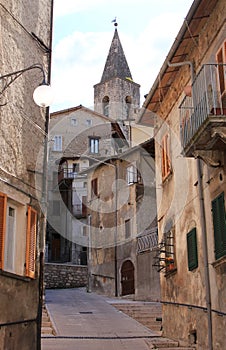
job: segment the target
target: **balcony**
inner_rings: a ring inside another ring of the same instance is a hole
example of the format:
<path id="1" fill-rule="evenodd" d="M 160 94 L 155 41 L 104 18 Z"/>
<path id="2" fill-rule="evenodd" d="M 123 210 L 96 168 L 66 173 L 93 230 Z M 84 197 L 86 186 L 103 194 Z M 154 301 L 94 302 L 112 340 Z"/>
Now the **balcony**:
<path id="1" fill-rule="evenodd" d="M 180 111 L 180 123 L 181 139 L 184 155 L 187 157 L 200 157 L 204 159 L 212 159 L 213 163 L 215 156 L 219 157 L 219 151 L 226 151 L 226 102 L 225 79 L 226 64 L 207 64 L 203 65 L 192 86 L 192 97 L 186 96 L 179 107 Z"/>
<path id="2" fill-rule="evenodd" d="M 83 179 L 86 178 L 86 174 L 82 174 L 82 175 L 77 172 L 73 171 L 73 169 L 71 168 L 62 168 L 58 173 L 58 182 L 59 184 L 62 180 L 66 180 L 81 179 L 79 178 Z"/>

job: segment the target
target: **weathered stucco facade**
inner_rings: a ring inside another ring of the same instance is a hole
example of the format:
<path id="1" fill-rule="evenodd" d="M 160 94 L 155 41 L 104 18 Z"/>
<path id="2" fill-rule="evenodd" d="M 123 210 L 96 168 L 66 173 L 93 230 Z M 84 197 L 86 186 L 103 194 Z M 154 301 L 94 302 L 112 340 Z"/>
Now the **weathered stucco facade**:
<path id="1" fill-rule="evenodd" d="M 90 257 L 89 261 L 90 285 L 92 290 L 109 295 L 125 295 L 132 294 L 136 300 L 156 300 L 160 298 L 160 287 L 158 274 L 152 266 L 154 252 L 150 249 L 156 247 L 157 242 L 156 219 L 156 206 L 154 180 L 154 156 L 153 144 L 150 140 L 139 146 L 130 149 L 117 158 L 106 159 L 88 170 L 88 197 L 90 221 L 89 236 Z M 147 275 L 146 271 L 151 269 L 151 273 Z"/>
<path id="2" fill-rule="evenodd" d="M 42 82 L 43 77 L 40 69 L 33 69 L 25 72 L 14 81 L 1 96 L 0 129 L 1 138 L 0 157 L 0 272 L 0 348 L 10 350 L 19 349 L 28 350 L 40 347 L 40 305 L 41 292 L 39 285 L 42 275 L 39 267 L 42 262 L 42 257 L 45 221 L 42 215 L 39 203 L 42 196 L 43 186 L 44 142 L 45 144 L 46 122 L 48 118 L 48 113 L 45 108 L 41 109 L 35 104 L 32 98 L 34 89 Z M 9 1 L 2 0 L 0 6 L 0 55 L 1 75 L 3 75 L 24 69 L 35 64 L 39 64 L 43 66 L 49 80 L 52 22 L 52 1 L 46 0 L 32 2 L 26 1 Z M 0 89 L 10 81 L 5 79 L 0 81 Z"/>
<path id="3" fill-rule="evenodd" d="M 225 23 L 225 1 L 220 0 L 211 2 L 195 0 L 175 41 L 145 102 L 144 107 L 155 113 L 156 182 L 159 237 L 159 254 L 155 258 L 163 258 L 159 263 L 161 274 L 161 288 L 163 308 L 163 335 L 179 340 L 181 344 L 190 344 L 201 350 L 211 349 L 218 350 L 226 347 L 225 331 L 226 321 L 225 247 L 226 235 L 225 212 L 226 180 L 225 117 L 225 47 L 226 30 Z M 185 96 L 184 87 L 192 84 L 192 93 Z M 144 111 L 140 119 L 144 123 L 149 123 Z M 161 101 L 155 98 L 160 92 L 161 90 Z M 224 79 L 220 70 L 224 70 Z"/>
<path id="4" fill-rule="evenodd" d="M 86 252 L 87 244 L 87 178 L 84 172 L 86 168 L 107 155 L 115 155 L 124 148 L 128 148 L 128 144 L 121 130 L 115 121 L 80 105 L 80 106 L 52 113 L 50 121 L 50 138 L 52 141 L 49 148 L 48 178 L 49 182 L 48 191 L 49 196 L 47 241 L 48 245 L 48 250 L 46 260 L 54 262 L 70 262 L 76 264 L 87 264 Z"/>

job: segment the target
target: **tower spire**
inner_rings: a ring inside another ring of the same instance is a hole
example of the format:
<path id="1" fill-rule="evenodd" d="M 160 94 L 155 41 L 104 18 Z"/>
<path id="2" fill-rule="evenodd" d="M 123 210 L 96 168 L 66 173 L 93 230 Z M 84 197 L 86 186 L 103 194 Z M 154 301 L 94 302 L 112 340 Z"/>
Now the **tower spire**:
<path id="1" fill-rule="evenodd" d="M 115 30 L 114 34 L 110 48 L 105 65 L 101 80 L 101 84 L 102 83 L 113 78 L 118 78 L 125 79 L 127 78 L 132 79 L 132 76 L 125 56 L 119 37 L 118 33 L 117 28 L 118 23 L 116 21 L 116 17 L 112 22 L 114 21 Z"/>

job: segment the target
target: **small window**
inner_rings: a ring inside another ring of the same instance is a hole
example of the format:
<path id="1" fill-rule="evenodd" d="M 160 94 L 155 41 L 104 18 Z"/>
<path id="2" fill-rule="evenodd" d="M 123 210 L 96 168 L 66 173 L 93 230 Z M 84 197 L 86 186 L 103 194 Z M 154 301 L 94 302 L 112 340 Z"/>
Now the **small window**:
<path id="1" fill-rule="evenodd" d="M 71 118 L 71 125 L 73 126 L 77 126 L 77 119 L 75 118 Z"/>
<path id="2" fill-rule="evenodd" d="M 53 151 L 62 151 L 62 136 L 58 135 L 54 136 L 54 138 Z"/>
<path id="3" fill-rule="evenodd" d="M 218 72 L 219 86 L 221 95 L 223 95 L 225 93 L 226 89 L 226 83 L 225 70 L 225 66 L 224 68 L 223 64 L 226 64 L 226 42 L 224 42 L 224 43 L 217 53 L 216 58 L 216 60 L 218 64 Z"/>
<path id="4" fill-rule="evenodd" d="M 73 173 L 78 173 L 79 171 L 79 163 L 73 163 Z"/>
<path id="5" fill-rule="evenodd" d="M 87 119 L 86 121 L 86 125 L 89 126 L 93 125 L 92 124 L 92 120 L 91 119 Z"/>
<path id="6" fill-rule="evenodd" d="M 96 178 L 92 180 L 91 183 L 91 188 L 92 198 L 98 195 L 98 185 L 97 178 Z"/>
<path id="7" fill-rule="evenodd" d="M 224 192 L 222 192 L 219 196 L 212 201 L 212 212 L 214 231 L 215 256 L 216 260 L 226 255 L 226 218 L 225 209 Z"/>
<path id="8" fill-rule="evenodd" d="M 98 154 L 99 152 L 99 138 L 91 138 L 90 137 L 89 142 L 90 153 L 94 154 Z"/>
<path id="9" fill-rule="evenodd" d="M 196 228 L 193 228 L 187 235 L 187 249 L 188 263 L 188 267 L 189 271 L 191 271 L 198 267 L 198 260 L 197 245 L 197 241 Z"/>
<path id="10" fill-rule="evenodd" d="M 130 219 L 126 220 L 125 221 L 125 237 L 126 239 L 130 237 L 131 235 L 131 226 Z"/>
<path id="11" fill-rule="evenodd" d="M 162 157 L 162 179 L 164 180 L 170 175 L 171 171 L 171 165 L 169 147 L 169 143 L 170 145 L 169 138 L 169 134 L 166 134 L 162 139 L 161 145 Z"/>
<path id="12" fill-rule="evenodd" d="M 127 183 L 128 185 L 132 184 L 137 183 L 138 179 L 137 169 L 135 165 L 133 164 L 129 166 L 128 166 L 126 170 L 126 177 Z"/>

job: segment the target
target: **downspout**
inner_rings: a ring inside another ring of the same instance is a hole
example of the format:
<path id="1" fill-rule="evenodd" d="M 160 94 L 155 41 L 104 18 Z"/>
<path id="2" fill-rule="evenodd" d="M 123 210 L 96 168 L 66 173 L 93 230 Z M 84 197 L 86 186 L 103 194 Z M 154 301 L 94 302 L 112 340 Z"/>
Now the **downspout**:
<path id="1" fill-rule="evenodd" d="M 198 181 L 197 184 L 199 196 L 200 212 L 200 219 L 202 239 L 203 252 L 204 268 L 204 272 L 206 291 L 207 316 L 208 318 L 208 350 L 213 350 L 212 326 L 212 322 L 211 299 L 211 291 L 210 282 L 209 269 L 208 256 L 207 233 L 206 224 L 205 207 L 202 180 L 201 160 L 196 158 L 196 164 Z M 195 78 L 194 69 L 193 65 L 191 61 L 183 61 L 185 62 L 180 62 L 172 64 L 168 62 L 169 67 L 176 67 L 178 66 L 189 65 L 191 72 L 192 90 L 193 106 L 196 107 L 195 96 L 193 89 L 193 85 Z"/>
<path id="2" fill-rule="evenodd" d="M 42 317 L 42 313 L 44 290 L 44 277 L 45 241 L 46 232 L 47 216 L 47 190 L 48 158 L 48 144 L 49 122 L 49 106 L 45 112 L 45 134 L 44 145 L 43 166 L 42 189 L 42 197 L 41 201 L 42 211 L 44 207 L 44 212 L 42 212 L 41 217 L 41 227 L 40 234 L 41 232 L 40 243 L 40 248 L 39 265 L 40 263 L 39 270 L 39 294 L 37 318 L 37 350 L 41 350 L 41 335 Z M 53 10 L 54 0 L 51 0 L 50 17 L 50 38 L 48 56 L 48 70 L 47 83 L 50 83 L 51 73 L 52 49 L 53 27 Z"/>
<path id="3" fill-rule="evenodd" d="M 118 267 L 117 258 L 118 253 L 117 251 L 118 227 L 117 229 L 118 221 L 118 215 L 117 211 L 118 205 L 118 188 L 117 184 L 118 174 L 117 161 L 116 159 L 115 168 L 115 240 L 114 254 L 115 260 L 114 262 L 115 266 L 115 296 L 118 297 Z"/>

